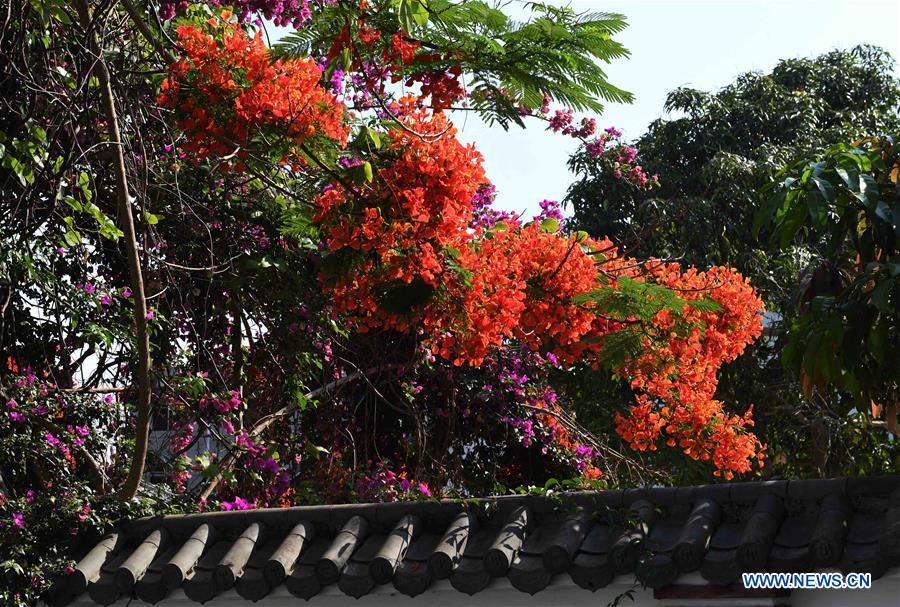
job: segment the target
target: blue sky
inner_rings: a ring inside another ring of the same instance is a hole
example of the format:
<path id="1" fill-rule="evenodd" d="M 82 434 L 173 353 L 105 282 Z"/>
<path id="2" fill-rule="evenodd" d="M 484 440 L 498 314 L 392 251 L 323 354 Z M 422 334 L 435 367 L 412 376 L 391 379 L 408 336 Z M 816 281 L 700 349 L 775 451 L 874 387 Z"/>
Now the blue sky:
<path id="1" fill-rule="evenodd" d="M 628 17 L 629 28 L 616 37 L 632 52 L 631 58 L 610 64 L 606 70 L 612 83 L 635 94 L 635 101 L 632 105 L 610 104 L 598 119 L 601 126 L 614 125 L 624 130 L 626 137 L 638 137 L 652 120 L 665 116 L 662 108 L 667 92 L 682 85 L 712 91 L 728 84 L 740 73 L 753 70 L 768 71 L 782 58 L 814 56 L 836 48 L 847 48 L 860 43 L 871 43 L 887 49 L 896 58 L 900 58 L 900 2 L 881 0 L 846 0 L 842 2 L 787 0 L 776 2 L 711 0 L 699 1 L 663 0 L 599 1 L 558 2 L 580 10 L 598 10 L 622 13 Z M 485 157 L 486 173 L 498 188 L 498 207 L 532 215 L 543 198 L 562 199 L 573 176 L 567 171 L 566 162 L 575 145 L 574 140 L 544 131 L 540 122 L 524 130 L 514 127 L 508 133 L 497 127 L 488 127 L 472 116 L 455 116 L 461 139 L 474 142 Z"/>

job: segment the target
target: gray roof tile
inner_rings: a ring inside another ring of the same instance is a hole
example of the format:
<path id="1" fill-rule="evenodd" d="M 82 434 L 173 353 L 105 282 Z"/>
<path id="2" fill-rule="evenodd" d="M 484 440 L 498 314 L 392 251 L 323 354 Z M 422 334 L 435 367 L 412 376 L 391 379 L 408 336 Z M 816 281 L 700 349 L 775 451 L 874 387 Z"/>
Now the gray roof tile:
<path id="1" fill-rule="evenodd" d="M 512 586 L 531 595 L 544 589 L 559 575 L 568 575 L 578 586 L 593 591 L 608 585 L 617 573 L 632 573 L 648 587 L 661 588 L 673 583 L 681 573 L 698 570 L 712 584 L 729 584 L 748 570 L 801 571 L 837 566 L 846 571 L 870 571 L 876 578 L 900 564 L 900 476 L 875 478 L 739 483 L 677 488 L 652 488 L 564 494 L 557 497 L 511 496 L 478 500 L 308 507 L 183 515 L 126 521 L 99 543 L 88 548 L 72 574 L 59 580 L 52 603 L 63 605 L 84 594 L 100 606 L 134 597 L 151 604 L 161 601 L 178 587 L 193 601 L 208 602 L 229 588 L 250 601 L 260 600 L 281 585 L 298 597 L 309 599 L 331 584 L 353 598 L 362 596 L 388 582 L 401 593 L 413 597 L 426 592 L 436 580 L 449 578 L 451 586 L 472 595 L 492 585 L 495 577 L 506 577 Z"/>

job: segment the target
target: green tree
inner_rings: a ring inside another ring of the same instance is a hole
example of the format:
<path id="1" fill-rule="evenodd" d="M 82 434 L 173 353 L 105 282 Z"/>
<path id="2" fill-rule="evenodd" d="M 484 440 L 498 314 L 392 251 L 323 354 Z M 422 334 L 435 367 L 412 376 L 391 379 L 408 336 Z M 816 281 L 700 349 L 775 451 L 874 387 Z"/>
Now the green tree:
<path id="1" fill-rule="evenodd" d="M 789 163 L 763 192 L 771 194 L 757 212 L 754 224 L 755 234 L 770 221 L 775 225 L 771 240 L 774 252 L 796 241 L 816 237 L 825 244 L 802 285 L 804 289 L 793 310 L 787 310 L 790 323 L 783 359 L 799 373 L 804 394 L 809 395 L 833 386 L 843 395 L 835 405 L 845 410 L 874 408 L 873 416 L 884 408 L 887 427 L 896 435 L 896 410 L 900 395 L 900 358 L 894 355 L 900 347 L 900 256 L 900 156 L 895 137 L 867 138 L 853 145 L 837 144 L 812 158 Z"/>
<path id="2" fill-rule="evenodd" d="M 573 156 L 569 165 L 579 176 L 565 199 L 572 211 L 571 228 L 606 235 L 640 257 L 657 256 L 703 267 L 714 264 L 730 264 L 749 277 L 767 304 L 767 337 L 727 369 L 718 388 L 721 399 L 747 407 L 753 403 L 762 434 L 771 446 L 773 470 L 784 474 L 874 472 L 890 468 L 898 453 L 895 442 L 885 442 L 883 434 L 867 431 L 872 421 L 870 414 L 834 405 L 841 400 L 834 386 L 804 394 L 798 375 L 781 364 L 781 355 L 790 338 L 790 323 L 783 319 L 795 310 L 808 275 L 827 256 L 825 233 L 815 230 L 806 231 L 777 248 L 770 247 L 767 233 L 758 241 L 752 230 L 758 190 L 767 184 L 781 167 L 797 158 L 809 158 L 825 147 L 867 136 L 895 132 L 899 125 L 900 83 L 893 75 L 894 61 L 887 52 L 873 46 L 859 46 L 849 50 L 837 50 L 812 59 L 792 59 L 779 62 L 769 74 L 745 73 L 715 94 L 682 87 L 669 94 L 664 108 L 675 117 L 655 121 L 634 144 L 638 161 L 648 173 L 659 173 L 661 186 L 647 191 L 617 178 L 584 147 Z M 604 398 L 617 398 L 618 387 L 600 391 Z M 597 385 L 585 393 L 586 402 L 596 401 Z"/>

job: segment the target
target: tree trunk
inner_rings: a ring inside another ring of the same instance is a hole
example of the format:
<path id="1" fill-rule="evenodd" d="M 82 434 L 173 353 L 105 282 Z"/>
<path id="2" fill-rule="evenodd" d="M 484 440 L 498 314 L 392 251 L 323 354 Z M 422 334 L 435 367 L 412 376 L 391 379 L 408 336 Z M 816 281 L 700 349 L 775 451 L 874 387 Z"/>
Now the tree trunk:
<path id="1" fill-rule="evenodd" d="M 119 492 L 124 499 L 131 499 L 136 495 L 142 479 L 148 448 L 151 405 L 150 364 L 150 346 L 147 328 L 147 308 L 135 227 L 132 211 L 123 147 L 110 74 L 104 59 L 102 47 L 97 37 L 87 0 L 74 0 L 82 27 L 88 39 L 88 46 L 94 57 L 94 72 L 100 83 L 101 102 L 107 125 L 109 141 L 113 148 L 117 193 L 117 202 L 120 226 L 123 232 L 134 302 L 135 339 L 137 350 L 137 367 L 134 371 L 137 388 L 136 401 L 137 413 L 134 450 L 127 477 Z"/>

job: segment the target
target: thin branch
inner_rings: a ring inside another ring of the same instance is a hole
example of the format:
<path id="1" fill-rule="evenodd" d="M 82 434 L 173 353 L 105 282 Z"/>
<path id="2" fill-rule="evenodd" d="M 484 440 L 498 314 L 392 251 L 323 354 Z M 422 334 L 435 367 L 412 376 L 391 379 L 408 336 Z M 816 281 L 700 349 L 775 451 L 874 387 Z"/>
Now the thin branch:
<path id="1" fill-rule="evenodd" d="M 171 63 L 175 61 L 174 57 L 150 29 L 144 21 L 142 16 L 135 7 L 129 0 L 120 0 L 120 1 L 134 24 L 143 37 L 149 42 L 154 49 L 166 63 Z"/>
<path id="2" fill-rule="evenodd" d="M 367 375 L 374 373 L 402 368 L 406 365 L 392 364 L 372 368 L 350 374 L 324 385 L 305 394 L 303 400 L 306 401 L 326 395 L 348 383 L 361 379 L 368 381 Z M 291 404 L 261 418 L 248 433 L 248 437 L 254 437 L 259 435 L 276 421 L 296 410 L 299 405 Z M 231 451 L 222 461 L 219 466 L 219 472 L 212 478 L 207 486 L 200 495 L 200 499 L 208 499 L 223 479 L 225 473 L 236 463 L 237 456 Z"/>
<path id="3" fill-rule="evenodd" d="M 82 26 L 88 38 L 89 47 L 95 61 L 93 69 L 100 83 L 101 100 L 109 137 L 114 153 L 114 167 L 120 221 L 124 237 L 134 302 L 135 337 L 137 349 L 136 381 L 137 385 L 136 405 L 137 409 L 134 450 L 127 478 L 120 491 L 123 498 L 130 499 L 136 495 L 142 480 L 148 450 L 151 407 L 150 362 L 150 345 L 147 327 L 147 306 L 135 227 L 131 205 L 122 138 L 116 109 L 111 77 L 103 55 L 103 50 L 94 30 L 90 11 L 87 0 L 75 0 L 75 6 Z"/>

